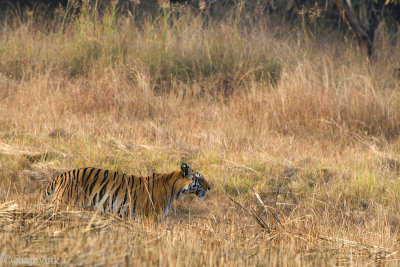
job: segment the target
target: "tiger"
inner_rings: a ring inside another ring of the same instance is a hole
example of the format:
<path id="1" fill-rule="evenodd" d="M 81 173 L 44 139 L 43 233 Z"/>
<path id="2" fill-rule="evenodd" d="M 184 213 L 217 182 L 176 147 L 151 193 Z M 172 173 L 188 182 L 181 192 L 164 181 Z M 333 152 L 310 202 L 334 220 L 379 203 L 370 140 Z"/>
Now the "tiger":
<path id="1" fill-rule="evenodd" d="M 210 185 L 201 174 L 196 172 L 184 162 L 179 170 L 168 173 L 154 173 L 146 177 L 139 177 L 118 172 L 91 167 L 71 170 L 56 177 L 45 190 L 44 195 L 46 201 L 50 200 L 54 203 L 62 203 L 76 204 L 82 207 L 93 207 L 103 213 L 112 213 L 117 214 L 120 218 L 136 219 L 140 217 L 152 217 L 160 221 L 164 219 L 168 213 L 174 201 L 185 195 L 194 194 L 202 200 L 211 188 Z"/>

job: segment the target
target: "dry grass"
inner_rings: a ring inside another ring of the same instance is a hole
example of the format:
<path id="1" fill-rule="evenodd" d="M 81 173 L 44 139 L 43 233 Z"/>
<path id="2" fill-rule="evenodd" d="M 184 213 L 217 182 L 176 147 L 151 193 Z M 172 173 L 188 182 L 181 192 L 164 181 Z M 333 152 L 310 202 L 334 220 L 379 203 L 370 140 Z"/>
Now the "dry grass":
<path id="1" fill-rule="evenodd" d="M 166 14 L 138 23 L 134 16 L 118 17 L 111 8 L 101 17 L 87 7 L 78 15 L 61 12 L 46 23 L 35 16 L 17 19 L 11 15 L 3 20 L 0 35 L 0 189 L 0 257 L 35 258 L 56 256 L 60 265 L 199 265 L 222 266 L 265 265 L 271 266 L 336 265 L 397 265 L 399 258 L 400 148 L 400 83 L 392 74 L 400 60 L 399 37 L 387 35 L 384 26 L 379 27 L 375 59 L 371 63 L 349 42 L 334 40 L 329 33 L 313 41 L 296 34 L 296 29 L 266 27 L 262 22 L 258 25 L 242 25 L 238 20 L 203 23 L 201 17 L 183 13 L 178 16 Z M 57 173 L 78 167 L 93 166 L 123 171 L 134 174 L 170 171 L 177 168 L 183 159 L 212 182 L 212 189 L 204 201 L 189 197 L 178 202 L 161 226 L 144 222 L 124 221 L 112 216 L 102 216 L 91 211 L 63 209 L 42 203 L 40 192 Z"/>

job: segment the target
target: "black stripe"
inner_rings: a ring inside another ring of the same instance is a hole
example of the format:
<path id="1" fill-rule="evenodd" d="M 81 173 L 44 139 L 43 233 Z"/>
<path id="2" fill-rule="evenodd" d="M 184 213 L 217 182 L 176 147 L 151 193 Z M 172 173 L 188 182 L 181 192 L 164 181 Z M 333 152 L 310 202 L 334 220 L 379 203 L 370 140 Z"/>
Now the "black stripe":
<path id="1" fill-rule="evenodd" d="M 114 173 L 114 178 L 113 176 L 112 183 L 113 183 L 109 191 L 112 192 L 116 185 L 117 184 L 116 181 L 115 176 L 116 178 L 116 173 Z"/>
<path id="2" fill-rule="evenodd" d="M 85 174 L 88 168 L 84 168 L 82 173 L 80 181 L 81 179 L 82 181 L 83 182 L 84 177 L 85 179 Z"/>
<path id="3" fill-rule="evenodd" d="M 56 186 L 56 182 L 59 180 L 57 179 L 58 180 L 53 180 L 52 185 L 52 191 L 55 190 Z"/>
<path id="4" fill-rule="evenodd" d="M 108 176 L 108 172 L 110 171 L 106 170 L 105 171 L 103 175 L 104 176 L 100 184 L 101 186 L 104 182 L 106 178 L 107 179 Z"/>
<path id="5" fill-rule="evenodd" d="M 88 192 L 85 190 L 88 194 L 90 196 L 92 192 L 93 188 L 94 187 L 99 176 L 99 174 L 101 170 L 99 168 L 93 179 L 92 183 L 91 183 L 89 188 L 89 192 Z"/>
<path id="6" fill-rule="evenodd" d="M 167 189 L 165 185 L 165 181 L 163 181 L 163 185 L 165 190 L 165 193 L 166 201 L 168 201 L 168 194 Z"/>
<path id="7" fill-rule="evenodd" d="M 116 190 L 114 194 L 117 195 L 119 191 L 120 190 L 123 183 L 121 182 L 117 189 Z"/>
<path id="8" fill-rule="evenodd" d="M 125 178 L 124 181 L 125 179 L 126 185 L 126 189 L 128 190 L 129 189 L 130 177 L 130 176 L 124 174 Z"/>
<path id="9" fill-rule="evenodd" d="M 96 196 L 99 194 L 97 193 L 93 196 L 92 201 L 92 206 L 94 206 L 99 202 L 96 202 Z"/>
<path id="10" fill-rule="evenodd" d="M 52 187 L 52 191 L 56 193 L 56 189 L 60 188 L 61 185 L 63 181 L 62 176 L 65 174 L 62 174 L 60 175 L 56 178 L 53 180 Z"/>
<path id="11" fill-rule="evenodd" d="M 99 175 L 102 170 L 100 168 L 94 177 L 93 180 L 92 184 L 93 182 L 93 184 L 97 183 L 98 178 L 99 180 Z"/>
<path id="12" fill-rule="evenodd" d="M 123 172 L 122 179 L 122 183 L 126 183 L 126 177 L 124 176 L 126 176 Z"/>
<path id="13" fill-rule="evenodd" d="M 62 194 L 62 198 L 64 198 L 64 195 L 67 194 L 67 199 L 69 199 L 68 192 L 68 188 L 69 184 L 70 176 L 71 171 L 68 171 L 65 176 L 64 183 L 63 183 L 61 188 L 63 193 Z"/>
<path id="14" fill-rule="evenodd" d="M 100 201 L 103 197 L 105 193 L 105 191 L 109 181 L 107 181 L 103 187 L 101 189 L 99 193 L 99 199 Z"/>
<path id="15" fill-rule="evenodd" d="M 54 178 L 50 185 L 46 188 L 46 196 L 49 196 L 54 190 L 55 182 L 57 178 L 58 180 L 58 176 L 55 180 Z"/>
<path id="16" fill-rule="evenodd" d="M 61 180 L 61 184 L 60 182 L 59 186 L 62 186 L 65 182 L 66 184 L 67 174 L 68 173 L 61 174 L 63 175 L 63 176 Z"/>
<path id="17" fill-rule="evenodd" d="M 78 192 L 79 175 L 80 171 L 78 168 L 75 178 L 75 187 L 74 185 L 75 189 L 75 190 L 73 191 Z"/>
<path id="18" fill-rule="evenodd" d="M 86 178 L 85 180 L 85 177 L 83 177 L 82 186 L 83 187 L 85 188 L 85 192 L 86 192 L 86 188 L 87 188 L 86 184 L 91 176 L 92 172 L 96 169 L 95 168 L 91 168 L 90 172 L 89 173 Z"/>
<path id="19" fill-rule="evenodd" d="M 175 174 L 175 170 L 174 172 L 172 172 L 166 180 L 167 181 Z"/>
<path id="20" fill-rule="evenodd" d="M 117 197 L 117 195 L 121 187 L 122 183 L 121 183 L 116 190 L 113 195 L 112 202 L 114 202 L 116 197 Z"/>
<path id="21" fill-rule="evenodd" d="M 81 179 L 79 179 L 79 176 L 78 179 L 77 184 L 79 181 L 80 180 L 81 180 L 81 183 L 79 184 L 81 187 L 82 188 L 84 187 L 83 180 L 84 182 L 86 172 L 88 168 L 84 168 L 83 171 L 82 176 L 81 174 Z M 79 193 L 79 190 L 76 192 Z"/>
<path id="22" fill-rule="evenodd" d="M 133 212 L 136 213 L 136 204 L 137 198 L 136 189 L 138 188 L 135 188 L 133 200 L 134 200 L 134 203 Z"/>
<path id="23" fill-rule="evenodd" d="M 63 200 L 65 193 L 65 189 L 64 191 L 62 191 L 61 197 Z"/>
<path id="24" fill-rule="evenodd" d="M 66 184 L 67 184 L 67 174 L 69 173 L 64 173 L 62 179 L 61 180 L 61 184 L 60 182 L 59 187 L 63 188 L 62 187 Z"/>
<path id="25" fill-rule="evenodd" d="M 80 177 L 78 177 L 78 182 L 81 181 L 80 185 L 81 185 L 85 177 L 85 174 L 88 168 L 84 168 L 82 171 L 82 175 L 81 173 Z"/>
<path id="26" fill-rule="evenodd" d="M 180 177 L 176 178 L 172 186 L 172 189 L 170 199 L 173 199 L 173 195 L 175 183 L 176 183 L 179 178 L 180 180 Z"/>
<path id="27" fill-rule="evenodd" d="M 153 185 L 151 193 L 152 191 L 152 196 L 151 194 L 153 204 L 154 206 L 154 191 L 155 177 L 155 173 L 153 173 Z"/>
<path id="28" fill-rule="evenodd" d="M 69 172 L 68 173 L 68 183 L 66 185 L 67 194 L 67 198 L 70 199 L 70 194 L 71 190 L 70 189 L 73 185 L 72 183 L 71 185 L 72 177 L 71 179 L 72 171 L 71 171 Z"/>
<path id="29" fill-rule="evenodd" d="M 132 174 L 131 176 L 132 180 L 131 191 L 132 192 L 134 184 L 134 178 L 135 178 Z"/>
<path id="30" fill-rule="evenodd" d="M 110 211 L 112 211 L 112 207 L 107 206 L 109 205 L 109 200 L 110 196 L 108 196 L 104 202 L 103 207 L 104 212 L 106 212 L 106 208 L 108 207 Z"/>
<path id="31" fill-rule="evenodd" d="M 128 196 L 127 191 L 125 191 L 125 195 L 124 200 L 122 206 L 126 204 L 127 198 L 127 194 Z"/>
<path id="32" fill-rule="evenodd" d="M 75 177 L 76 172 L 75 168 L 72 172 L 72 175 L 69 187 L 70 189 L 69 195 L 71 199 L 73 192 L 74 186 L 74 182 L 76 175 Z"/>
<path id="33" fill-rule="evenodd" d="M 123 215 L 121 213 L 122 208 L 121 210 L 122 206 L 121 205 L 118 209 L 117 213 L 120 218 L 123 218 Z"/>

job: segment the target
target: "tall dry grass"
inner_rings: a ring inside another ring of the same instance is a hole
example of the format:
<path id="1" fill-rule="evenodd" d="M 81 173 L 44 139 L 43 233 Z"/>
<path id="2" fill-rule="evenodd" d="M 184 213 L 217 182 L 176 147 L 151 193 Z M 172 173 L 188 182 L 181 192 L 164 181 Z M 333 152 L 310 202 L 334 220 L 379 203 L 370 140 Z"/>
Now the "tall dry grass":
<path id="1" fill-rule="evenodd" d="M 188 11 L 178 13 L 166 12 L 150 18 L 139 18 L 134 15 L 120 16 L 111 4 L 102 16 L 85 5 L 78 14 L 60 9 L 50 20 L 29 12 L 17 17 L 10 14 L 2 20 L 0 40 L 0 199 L 1 255 L 36 257 L 57 255 L 61 264 L 86 265 L 156 264 L 161 265 L 273 265 L 277 266 L 347 264 L 396 264 L 400 248 L 398 244 L 399 158 L 400 82 L 392 73 L 400 60 L 398 36 L 388 34 L 383 24 L 378 30 L 374 59 L 369 61 L 348 37 L 318 29 L 314 39 L 309 39 L 302 28 L 274 26 L 267 20 L 257 24 L 243 23 L 236 17 L 204 23 L 203 18 Z M 41 203 L 40 191 L 55 174 L 69 169 L 86 166 L 116 169 L 135 174 L 176 169 L 182 161 L 186 161 L 214 184 L 205 202 L 192 198 L 180 201 L 163 224 L 156 226 L 140 222 L 125 222 L 111 216 L 101 216 L 93 212 L 60 209 Z M 251 188 L 261 197 L 262 205 Z"/>
<path id="2" fill-rule="evenodd" d="M 165 140 L 164 134 L 172 140 L 196 142 L 195 132 L 216 132 L 202 137 L 200 143 L 220 146 L 223 142 L 232 146 L 259 148 L 263 139 L 272 134 L 291 135 L 315 135 L 346 139 L 355 134 L 393 139 L 399 131 L 398 82 L 392 75 L 398 53 L 394 46 L 381 48 L 377 53 L 378 61 L 370 63 L 347 42 L 322 39 L 314 49 L 306 49 L 304 40 L 284 28 L 272 29 L 262 26 L 241 26 L 239 22 L 203 24 L 201 18 L 190 14 L 177 17 L 169 13 L 137 25 L 134 17 L 118 17 L 112 6 L 102 17 L 86 7 L 63 23 L 57 17 L 40 26 L 29 18 L 22 21 L 13 18 L 3 21 L 1 45 L 1 66 L 3 85 L 3 103 L 11 103 L 2 107 L 3 115 L 11 112 L 11 116 L 3 116 L 2 125 L 7 128 L 10 123 L 17 123 L 27 130 L 37 132 L 50 131 L 55 128 L 73 128 L 70 130 L 95 131 L 99 113 L 107 126 L 100 132 L 117 131 L 130 139 L 162 134 L 157 140 Z M 182 136 L 173 129 L 187 127 L 194 133 Z M 29 110 L 32 123 L 26 122 L 25 110 Z M 284 37 L 276 37 L 278 31 L 288 31 Z M 390 37 L 383 34 L 378 40 L 383 42 Z M 148 120 L 157 121 L 157 127 L 150 126 Z"/>

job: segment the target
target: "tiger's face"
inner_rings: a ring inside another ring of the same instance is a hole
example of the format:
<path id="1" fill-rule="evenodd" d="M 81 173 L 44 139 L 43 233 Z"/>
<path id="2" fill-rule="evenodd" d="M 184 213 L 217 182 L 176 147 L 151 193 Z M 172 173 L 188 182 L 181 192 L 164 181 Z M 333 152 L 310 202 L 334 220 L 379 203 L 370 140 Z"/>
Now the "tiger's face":
<path id="1" fill-rule="evenodd" d="M 204 178 L 201 174 L 194 171 L 186 164 L 182 162 L 181 168 L 182 172 L 182 176 L 187 180 L 187 187 L 184 188 L 182 193 L 187 194 L 193 193 L 197 195 L 199 198 L 204 199 L 205 196 L 210 189 L 210 185 L 209 184 Z"/>

